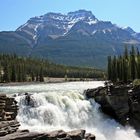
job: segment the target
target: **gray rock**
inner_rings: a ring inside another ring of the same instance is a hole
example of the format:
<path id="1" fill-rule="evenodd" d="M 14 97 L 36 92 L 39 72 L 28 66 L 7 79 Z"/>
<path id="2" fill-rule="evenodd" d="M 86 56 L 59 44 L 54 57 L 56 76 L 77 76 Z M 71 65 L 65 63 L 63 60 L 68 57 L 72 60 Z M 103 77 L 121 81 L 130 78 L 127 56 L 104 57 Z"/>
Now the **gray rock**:
<path id="1" fill-rule="evenodd" d="M 88 140 L 95 140 L 95 135 L 94 135 L 90 133 L 86 133 L 88 134 L 85 134 L 85 139 Z"/>
<path id="2" fill-rule="evenodd" d="M 61 130 L 57 130 L 55 131 L 49 132 L 47 135 L 48 138 L 64 138 L 68 135 L 67 134 L 65 131 Z"/>
<path id="3" fill-rule="evenodd" d="M 91 140 L 95 140 L 95 136 L 91 134 L 87 134 L 89 135 L 85 136 L 85 130 L 76 130 L 68 132 L 67 133 L 62 130 L 54 131 L 48 133 L 44 133 L 30 132 L 27 130 L 21 130 L 23 131 L 18 131 L 14 133 L 6 135 L 7 136 L 0 137 L 0 140 L 84 140 L 82 139 Z"/>
<path id="4" fill-rule="evenodd" d="M 69 137 L 73 140 L 80 140 L 84 139 L 85 134 L 85 130 L 73 130 L 75 131 L 71 131 L 67 133 L 69 135 L 67 136 L 71 136 Z"/>

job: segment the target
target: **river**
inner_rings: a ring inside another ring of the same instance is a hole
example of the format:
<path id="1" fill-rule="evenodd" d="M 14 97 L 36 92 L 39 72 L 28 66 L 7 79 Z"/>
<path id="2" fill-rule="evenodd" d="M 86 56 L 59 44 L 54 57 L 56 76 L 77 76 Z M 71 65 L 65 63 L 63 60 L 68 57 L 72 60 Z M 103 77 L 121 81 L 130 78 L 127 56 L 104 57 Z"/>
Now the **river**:
<path id="1" fill-rule="evenodd" d="M 117 123 L 115 120 L 111 119 L 107 116 L 100 112 L 99 108 L 99 104 L 96 103 L 93 99 L 87 100 L 84 95 L 84 89 L 99 87 L 104 85 L 104 82 L 100 81 L 92 81 L 88 82 L 69 82 L 65 83 L 43 84 L 26 85 L 14 86 L 0 86 L 0 92 L 6 93 L 11 96 L 16 95 L 15 98 L 17 100 L 19 107 L 19 111 L 17 116 L 17 120 L 21 123 L 20 129 L 28 129 L 31 131 L 38 131 L 40 132 L 45 131 L 49 131 L 61 129 L 65 131 L 73 130 L 78 129 L 84 129 L 88 132 L 95 134 L 97 140 L 140 140 L 136 134 L 134 129 L 128 127 L 124 127 Z M 31 96 L 30 105 L 26 102 L 24 93 L 28 92 Z"/>

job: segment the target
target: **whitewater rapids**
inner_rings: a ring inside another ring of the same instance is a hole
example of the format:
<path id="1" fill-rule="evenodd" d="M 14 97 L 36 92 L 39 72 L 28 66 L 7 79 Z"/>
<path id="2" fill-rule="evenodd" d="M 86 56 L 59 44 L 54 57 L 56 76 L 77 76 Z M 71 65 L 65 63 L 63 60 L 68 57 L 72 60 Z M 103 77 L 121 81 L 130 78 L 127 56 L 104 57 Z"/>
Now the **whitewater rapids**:
<path id="1" fill-rule="evenodd" d="M 19 86 L 11 86 L 0 87 L 0 92 L 10 93 L 18 95 L 15 97 L 17 101 L 19 106 L 19 110 L 18 114 L 17 119 L 21 124 L 20 129 L 28 129 L 31 131 L 38 131 L 40 132 L 45 131 L 49 131 L 62 129 L 66 131 L 78 129 L 84 129 L 88 132 L 95 134 L 97 140 L 140 140 L 140 138 L 136 135 L 135 130 L 129 127 L 124 127 L 120 125 L 112 119 L 111 119 L 99 111 L 99 106 L 93 99 L 87 100 L 84 95 L 84 90 L 89 88 L 93 88 L 105 85 L 100 81 L 96 81 L 92 82 L 70 82 L 66 83 L 46 84 L 25 85 Z M 31 95 L 31 104 L 27 106 L 24 93 L 27 92 Z"/>

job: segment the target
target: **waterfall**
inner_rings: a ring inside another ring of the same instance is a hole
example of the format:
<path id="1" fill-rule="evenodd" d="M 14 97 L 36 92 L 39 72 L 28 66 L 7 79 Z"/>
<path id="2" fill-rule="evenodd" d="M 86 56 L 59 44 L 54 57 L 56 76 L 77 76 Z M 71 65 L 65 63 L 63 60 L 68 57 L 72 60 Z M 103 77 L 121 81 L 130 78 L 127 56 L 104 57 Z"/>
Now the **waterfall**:
<path id="1" fill-rule="evenodd" d="M 21 91 L 28 92 L 30 95 L 21 94 L 17 94 L 16 99 L 19 106 L 19 110 L 17 118 L 21 125 L 19 129 L 28 129 L 31 131 L 41 131 L 39 132 L 57 130 L 62 129 L 66 131 L 77 129 L 84 129 L 88 132 L 95 134 L 97 140 L 140 140 L 140 138 L 136 135 L 135 130 L 129 127 L 124 127 L 117 123 L 115 120 L 111 119 L 107 116 L 100 112 L 99 108 L 100 106 L 93 99 L 87 100 L 84 95 L 83 91 L 88 88 L 92 88 L 103 85 L 103 82 L 71 82 L 69 83 L 54 84 L 42 85 L 38 85 L 14 87 L 8 87 L 2 90 L 5 91 L 10 91 L 14 93 L 18 93 Z"/>

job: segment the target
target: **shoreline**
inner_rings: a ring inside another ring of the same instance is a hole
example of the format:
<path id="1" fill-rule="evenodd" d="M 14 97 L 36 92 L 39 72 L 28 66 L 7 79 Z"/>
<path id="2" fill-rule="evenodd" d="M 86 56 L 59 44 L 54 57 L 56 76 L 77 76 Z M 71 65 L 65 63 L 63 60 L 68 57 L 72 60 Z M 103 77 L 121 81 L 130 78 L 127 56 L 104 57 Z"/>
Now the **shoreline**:
<path id="1" fill-rule="evenodd" d="M 43 82 L 36 81 L 26 82 L 14 82 L 4 83 L 0 83 L 0 86 L 14 86 L 27 85 L 40 84 L 44 84 L 59 83 L 74 82 L 87 81 L 98 81 L 98 79 L 84 78 L 82 80 L 79 78 L 66 78 L 68 79 L 64 78 L 56 78 L 48 77 L 50 78 L 45 78 L 45 81 Z"/>

